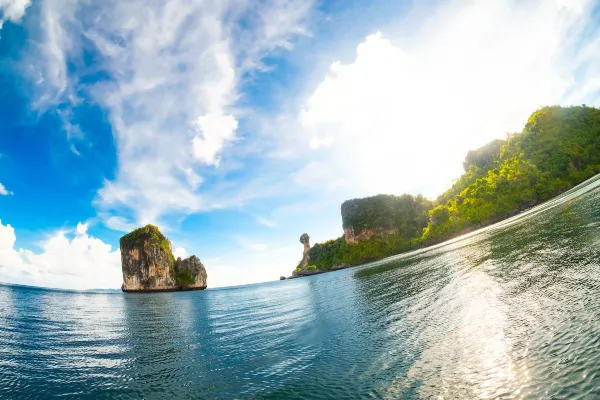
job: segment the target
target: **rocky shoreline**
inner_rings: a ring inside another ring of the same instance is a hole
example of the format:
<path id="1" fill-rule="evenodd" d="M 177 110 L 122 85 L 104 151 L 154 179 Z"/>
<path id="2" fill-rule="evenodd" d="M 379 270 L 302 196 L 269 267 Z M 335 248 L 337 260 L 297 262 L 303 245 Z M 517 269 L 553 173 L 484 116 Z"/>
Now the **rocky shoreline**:
<path id="1" fill-rule="evenodd" d="M 311 269 L 304 269 L 299 271 L 295 270 L 291 276 L 286 277 L 281 275 L 280 280 L 286 280 L 315 275 L 336 271 L 353 267 L 352 265 L 344 264 L 339 265 L 334 265 L 331 269 L 327 270 Z"/>

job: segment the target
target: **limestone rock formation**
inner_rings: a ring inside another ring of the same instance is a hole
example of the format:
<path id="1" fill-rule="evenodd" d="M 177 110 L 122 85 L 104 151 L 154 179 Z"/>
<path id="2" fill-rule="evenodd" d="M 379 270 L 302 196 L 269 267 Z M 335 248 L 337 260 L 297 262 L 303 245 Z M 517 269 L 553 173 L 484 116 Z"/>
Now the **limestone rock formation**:
<path id="1" fill-rule="evenodd" d="M 303 257 L 300 265 L 301 269 L 306 269 L 308 266 L 308 264 L 310 256 L 310 238 L 308 234 L 307 233 L 303 233 L 300 238 L 300 242 L 304 245 L 303 253 Z"/>
<path id="2" fill-rule="evenodd" d="M 347 200 L 341 204 L 342 227 L 344 231 L 344 237 L 347 244 L 355 244 L 373 237 L 384 237 L 392 235 L 398 235 L 409 238 L 419 236 L 428 223 L 428 212 L 432 207 L 432 202 L 420 195 L 414 196 L 407 194 L 397 196 L 380 194 L 376 196 Z"/>
<path id="3" fill-rule="evenodd" d="M 344 228 L 344 236 L 347 244 L 355 244 L 363 240 L 369 239 L 374 236 L 383 236 L 392 235 L 398 233 L 398 229 L 393 228 L 386 229 L 384 228 L 364 229 L 356 231 L 354 228 Z"/>
<path id="4" fill-rule="evenodd" d="M 164 236 L 156 226 L 146 225 L 145 227 L 139 228 L 121 238 L 120 243 L 123 278 L 122 291 L 128 292 L 174 291 L 183 290 L 200 290 L 207 288 L 207 272 L 197 256 L 192 256 L 184 260 L 179 259 L 175 260 L 173 255 L 170 241 Z"/>
<path id="5" fill-rule="evenodd" d="M 178 258 L 175 263 L 174 272 L 175 279 L 178 284 L 183 290 L 190 289 L 205 289 L 207 286 L 207 273 L 203 265 L 198 257 L 193 255 L 185 259 Z"/>

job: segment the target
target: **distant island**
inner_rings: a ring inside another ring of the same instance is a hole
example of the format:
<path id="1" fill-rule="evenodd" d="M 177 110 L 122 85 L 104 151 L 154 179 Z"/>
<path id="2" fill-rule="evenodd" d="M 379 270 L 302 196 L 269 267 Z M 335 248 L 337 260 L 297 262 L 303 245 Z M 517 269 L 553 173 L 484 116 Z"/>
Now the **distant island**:
<path id="1" fill-rule="evenodd" d="M 139 228 L 120 238 L 120 245 L 123 277 L 122 292 L 154 292 L 200 290 L 207 289 L 207 273 L 204 266 L 195 255 L 185 259 L 178 258 L 175 260 L 170 242 L 155 225 L 149 225 Z"/>
<path id="2" fill-rule="evenodd" d="M 399 196 L 381 194 L 376 196 L 345 201 L 341 206 L 343 236 L 307 248 L 304 243 L 303 258 L 290 277 L 298 277 L 350 267 L 439 243 L 505 219 L 562 193 L 600 172 L 600 109 L 583 105 L 570 107 L 550 106 L 542 108 L 532 113 L 521 132 L 507 135 L 506 140 L 495 140 L 477 149 L 468 152 L 463 163 L 464 173 L 448 190 L 433 201 L 419 195 L 404 194 Z M 423 162 L 436 162 L 427 159 L 425 153 Z"/>

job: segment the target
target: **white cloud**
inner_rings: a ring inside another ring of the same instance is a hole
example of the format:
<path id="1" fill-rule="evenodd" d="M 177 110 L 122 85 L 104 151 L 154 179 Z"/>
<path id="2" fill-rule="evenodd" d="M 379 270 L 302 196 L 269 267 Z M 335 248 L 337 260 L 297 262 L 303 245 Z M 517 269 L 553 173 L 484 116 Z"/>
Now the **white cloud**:
<path id="1" fill-rule="evenodd" d="M 198 160 L 208 165 L 218 166 L 219 162 L 218 155 L 224 144 L 234 139 L 236 130 L 238 126 L 237 120 L 231 115 L 208 114 L 198 118 L 197 123 L 200 135 L 196 136 L 192 141 L 193 144 L 194 154 Z"/>
<path id="2" fill-rule="evenodd" d="M 176 258 L 180 257 L 180 258 L 184 259 L 188 257 L 188 254 L 185 248 L 181 247 L 177 247 L 173 252 L 174 257 Z"/>
<path id="3" fill-rule="evenodd" d="M 48 238 L 41 244 L 42 252 L 38 254 L 30 250 L 14 248 L 16 237 L 14 229 L 10 224 L 4 225 L 0 222 L 0 282 L 23 284 L 57 288 L 76 289 L 107 288 L 119 288 L 122 281 L 122 275 L 119 249 L 112 251 L 111 246 L 87 234 L 87 224 L 79 223 L 73 233 L 69 233 L 62 231 L 57 232 Z"/>
<path id="4" fill-rule="evenodd" d="M 422 191 L 430 197 L 440 192 L 450 181 L 462 172 L 461 162 L 467 151 L 507 132 L 520 131 L 529 114 L 540 106 L 561 103 L 592 103 L 600 86 L 599 62 L 600 44 L 598 30 L 592 29 L 591 2 L 539 1 L 521 3 L 506 0 L 493 2 L 455 2 L 441 7 L 420 24 L 420 30 L 400 32 L 393 37 L 377 32 L 358 45 L 355 59 L 349 63 L 333 62 L 326 76 L 307 99 L 299 115 L 299 121 L 307 133 L 306 140 L 313 149 L 312 161 L 304 168 L 312 171 L 311 185 L 324 180 L 318 187 L 341 187 L 355 195 L 366 195 Z M 584 91 L 576 92 L 582 87 L 576 75 L 587 84 Z M 579 41 L 583 44 L 581 52 L 577 47 Z"/>
<path id="5" fill-rule="evenodd" d="M 0 183 L 0 196 L 14 195 L 12 191 L 8 191 L 2 183 Z"/>
<path id="6" fill-rule="evenodd" d="M 256 221 L 260 224 L 270 228 L 275 228 L 278 226 L 277 222 L 270 219 L 265 218 L 260 216 L 255 216 Z"/>
<path id="7" fill-rule="evenodd" d="M 204 200 L 202 190 L 203 174 L 218 166 L 225 148 L 237 138 L 239 111 L 235 107 L 242 75 L 261 68 L 260 59 L 269 52 L 282 47 L 289 48 L 291 36 L 305 33 L 304 22 L 312 6 L 312 1 L 292 1 L 270 0 L 258 4 L 248 1 L 223 1 L 205 2 L 184 0 L 162 1 L 104 1 L 95 3 L 49 0 L 43 3 L 41 13 L 42 38 L 37 40 L 44 53 L 42 66 L 31 58 L 31 77 L 43 91 L 41 105 L 76 100 L 72 88 L 87 89 L 94 100 L 107 109 L 118 152 L 118 171 L 115 180 L 106 181 L 98 194 L 96 205 L 102 214 L 120 213 L 125 210 L 133 212 L 135 221 L 139 224 L 154 222 L 162 215 L 170 213 L 190 213 L 212 207 Z M 98 54 L 95 69 L 105 72 L 111 78 L 88 87 L 79 85 L 78 78 L 87 71 L 82 67 L 69 74 L 66 67 L 69 60 L 78 60 L 85 47 L 89 51 L 91 45 Z M 108 226 L 120 226 L 123 221 L 112 220 Z"/>
<path id="8" fill-rule="evenodd" d="M 104 222 L 107 227 L 114 230 L 125 232 L 129 232 L 137 228 L 137 224 L 128 221 L 124 218 L 116 216 L 113 216 L 106 218 Z"/>
<path id="9" fill-rule="evenodd" d="M 2 26 L 4 21 L 9 20 L 13 22 L 19 22 L 24 15 L 26 10 L 31 4 L 30 0 L 0 0 L 0 29 Z"/>
<path id="10" fill-rule="evenodd" d="M 119 248 L 113 251 L 111 246 L 92 236 L 87 233 L 88 224 L 79 222 L 76 227 L 69 231 L 57 231 L 41 243 L 41 252 L 15 248 L 16 237 L 14 228 L 9 224 L 3 225 L 0 220 L 0 282 L 56 288 L 85 290 L 86 289 L 119 288 L 122 282 L 122 274 Z M 207 269 L 210 288 L 276 280 L 281 275 L 287 276 L 300 259 L 302 250 L 300 245 L 289 245 L 287 240 L 266 253 L 266 244 L 248 242 L 243 251 L 230 253 L 216 257 L 201 259 Z M 188 252 L 183 247 L 176 247 L 174 251 L 175 257 L 188 257 Z M 248 253 L 248 249 L 256 250 Z"/>
<path id="11" fill-rule="evenodd" d="M 79 222 L 78 223 L 76 227 L 76 231 L 77 235 L 82 235 L 86 234 L 88 228 L 88 224 L 87 223 L 83 223 Z"/>

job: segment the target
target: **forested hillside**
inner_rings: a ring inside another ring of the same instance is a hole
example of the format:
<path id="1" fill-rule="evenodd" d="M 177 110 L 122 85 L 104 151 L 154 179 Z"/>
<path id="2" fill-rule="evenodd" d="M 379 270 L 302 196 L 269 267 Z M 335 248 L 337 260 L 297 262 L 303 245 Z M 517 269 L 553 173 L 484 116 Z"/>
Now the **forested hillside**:
<path id="1" fill-rule="evenodd" d="M 444 193 L 432 202 L 422 197 L 405 194 L 401 196 L 381 195 L 363 199 L 355 199 L 344 202 L 341 207 L 345 236 L 312 246 L 309 263 L 324 271 L 340 264 L 357 265 L 442 241 L 508 217 L 557 195 L 600 172 L 600 110 L 592 107 L 580 106 L 568 107 L 550 106 L 542 108 L 531 115 L 522 131 L 508 136 L 505 140 L 495 140 L 478 149 L 469 151 L 463 163 L 466 172 Z"/>

